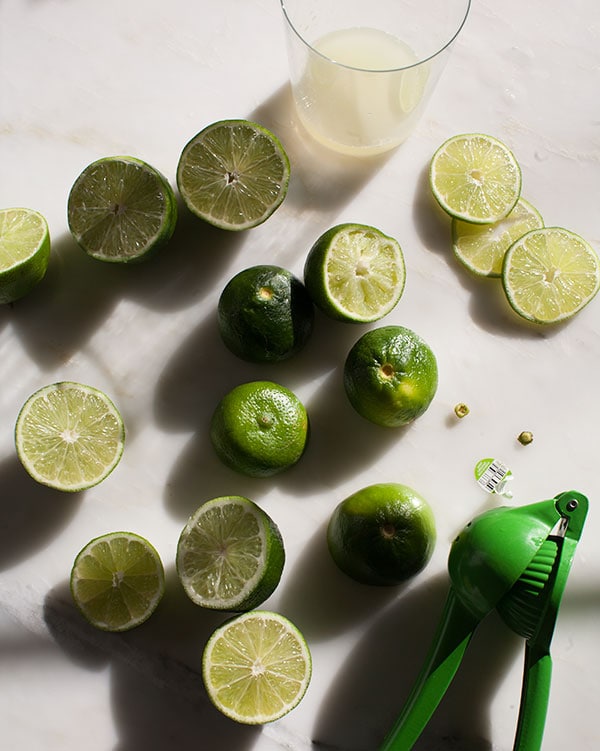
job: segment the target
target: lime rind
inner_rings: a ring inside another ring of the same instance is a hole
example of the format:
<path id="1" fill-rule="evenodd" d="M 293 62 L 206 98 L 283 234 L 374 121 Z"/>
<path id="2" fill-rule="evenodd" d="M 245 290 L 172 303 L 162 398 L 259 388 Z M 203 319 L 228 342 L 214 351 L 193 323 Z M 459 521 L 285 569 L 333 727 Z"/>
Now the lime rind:
<path id="1" fill-rule="evenodd" d="M 18 207 L 0 210 L 0 304 L 12 303 L 28 294 L 45 276 L 50 258 L 51 244 L 47 221 L 41 213 L 32 209 Z"/>
<path id="2" fill-rule="evenodd" d="M 463 266 L 477 276 L 497 278 L 501 276 L 504 256 L 511 245 L 530 230 L 541 228 L 544 224 L 540 213 L 532 204 L 520 197 L 513 210 L 504 218 L 490 224 L 473 224 L 453 217 L 451 228 L 454 255 Z"/>
<path id="3" fill-rule="evenodd" d="M 537 324 L 552 324 L 567 320 L 584 308 L 596 295 L 600 286 L 600 261 L 596 252 L 589 243 L 577 234 L 560 227 L 547 227 L 528 232 L 511 246 L 505 255 L 502 274 L 502 285 L 511 308 L 522 317 Z"/>
<path id="4" fill-rule="evenodd" d="M 514 155 L 506 145 L 496 138 L 480 133 L 455 135 L 443 143 L 433 155 L 430 166 L 429 180 L 432 193 L 443 210 L 453 217 L 476 224 L 487 224 L 499 221 L 510 213 L 520 197 L 522 180 L 521 169 Z"/>
<path id="5" fill-rule="evenodd" d="M 259 606 L 273 593 L 280 581 L 285 560 L 283 541 L 278 527 L 268 514 L 249 499 L 239 496 L 226 496 L 206 501 L 190 518 L 182 531 L 178 542 L 176 564 L 178 575 L 188 597 L 196 604 L 207 609 L 237 611 L 245 611 Z"/>
<path id="6" fill-rule="evenodd" d="M 266 221 L 281 204 L 287 193 L 290 174 L 290 163 L 286 152 L 278 138 L 269 130 L 260 124 L 246 120 L 221 120 L 208 126 L 193 137 L 186 145 L 181 154 L 177 169 L 177 183 L 179 191 L 188 209 L 197 216 L 220 229 L 238 231 L 253 228 Z"/>
<path id="7" fill-rule="evenodd" d="M 98 389 L 80 383 L 65 381 L 44 386 L 29 397 L 20 410 L 16 420 L 14 437 L 18 457 L 29 475 L 39 483 L 64 492 L 78 492 L 93 487 L 108 477 L 119 463 L 124 449 L 125 429 L 121 415 L 110 398 Z"/>
<path id="8" fill-rule="evenodd" d="M 86 620 L 100 630 L 115 632 L 127 631 L 144 623 L 158 607 L 165 590 L 165 577 L 162 562 L 156 549 L 144 538 L 134 533 L 121 531 L 98 536 L 86 544 L 77 555 L 71 572 L 70 587 L 72 597 L 78 609 Z"/>
<path id="9" fill-rule="evenodd" d="M 309 252 L 304 267 L 305 286 L 314 302 L 325 314 L 335 319 L 355 323 L 366 323 L 380 320 L 394 309 L 403 294 L 406 280 L 406 269 L 402 250 L 397 240 L 368 225 L 352 223 L 344 223 L 331 228 L 318 238 Z"/>
<path id="10" fill-rule="evenodd" d="M 116 156 L 99 159 L 85 168 L 72 186 L 68 200 L 68 220 L 69 228 L 78 245 L 90 256 L 101 261 L 117 263 L 135 263 L 148 259 L 171 239 L 177 222 L 177 203 L 173 189 L 165 177 L 156 169 L 142 160 L 129 156 Z"/>
<path id="11" fill-rule="evenodd" d="M 239 723 L 250 725 L 266 724 L 279 719 L 297 707 L 305 695 L 312 677 L 312 657 L 305 638 L 295 624 L 279 613 L 262 610 L 255 610 L 235 617 L 216 629 L 209 639 L 203 652 L 202 665 L 203 680 L 210 700 L 221 713 Z"/>

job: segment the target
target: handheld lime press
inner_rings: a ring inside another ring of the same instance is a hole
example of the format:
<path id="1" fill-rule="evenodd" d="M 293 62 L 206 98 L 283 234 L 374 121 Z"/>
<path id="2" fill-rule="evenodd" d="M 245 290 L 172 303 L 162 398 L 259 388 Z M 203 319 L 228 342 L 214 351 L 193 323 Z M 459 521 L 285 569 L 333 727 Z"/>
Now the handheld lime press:
<path id="1" fill-rule="evenodd" d="M 452 544 L 448 561 L 451 584 L 442 617 L 425 663 L 405 705 L 379 751 L 410 751 L 439 703 L 458 669 L 474 631 L 483 618 L 495 609 L 510 628 L 526 640 L 521 701 L 513 751 L 540 751 L 548 705 L 552 666 L 550 647 L 561 599 L 588 510 L 588 498 L 575 491 L 568 491 L 548 500 L 520 507 L 500 507 L 480 514 L 467 525 Z"/>

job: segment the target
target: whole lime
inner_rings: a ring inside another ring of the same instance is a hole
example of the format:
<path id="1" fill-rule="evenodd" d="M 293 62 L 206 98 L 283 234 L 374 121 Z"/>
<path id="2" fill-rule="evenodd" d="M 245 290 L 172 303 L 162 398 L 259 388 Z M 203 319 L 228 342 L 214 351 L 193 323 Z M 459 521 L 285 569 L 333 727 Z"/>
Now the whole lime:
<path id="1" fill-rule="evenodd" d="M 438 371 L 436 357 L 425 341 L 412 330 L 399 326 L 385 326 L 370 330 L 361 336 L 351 349 L 344 364 L 344 387 L 351 404 L 360 415 L 376 424 L 387 427 L 398 427 L 408 424 L 426 411 L 436 393 L 438 382 Z"/>
<path id="2" fill-rule="evenodd" d="M 217 455 L 229 467 L 241 473 L 255 477 L 266 477 L 281 472 L 298 462 L 305 450 L 308 437 L 308 417 L 305 407 L 295 394 L 284 386 L 268 381 L 255 381 L 239 385 L 226 394 L 220 401 L 213 414 L 210 429 L 210 436 Z"/>
<path id="3" fill-rule="evenodd" d="M 257 265 L 239 272 L 228 282 L 221 294 L 218 305 L 218 321 L 221 337 L 229 350 L 242 359 L 252 362 L 271 362 L 284 360 L 292 356 L 305 345 L 313 329 L 314 309 L 312 302 L 302 282 L 286 269 L 273 265 Z"/>
<path id="4" fill-rule="evenodd" d="M 336 508 L 330 518 L 327 531 L 327 542 L 332 558 L 340 569 L 349 576 L 360 583 L 385 586 L 396 585 L 417 574 L 428 564 L 434 549 L 436 540 L 436 527 L 433 512 L 427 501 L 414 490 L 405 485 L 396 483 L 381 483 L 365 487 L 343 500 Z"/>

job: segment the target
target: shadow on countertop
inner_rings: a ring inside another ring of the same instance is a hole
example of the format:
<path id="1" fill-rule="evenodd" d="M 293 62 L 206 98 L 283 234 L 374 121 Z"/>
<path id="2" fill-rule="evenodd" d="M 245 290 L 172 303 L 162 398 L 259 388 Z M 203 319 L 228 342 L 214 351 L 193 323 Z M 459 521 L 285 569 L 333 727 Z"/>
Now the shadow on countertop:
<path id="1" fill-rule="evenodd" d="M 243 751 L 253 746 L 261 727 L 240 725 L 226 718 L 212 706 L 206 695 L 201 678 L 201 656 L 208 636 L 227 616 L 200 609 L 191 603 L 177 584 L 175 570 L 168 570 L 166 594 L 152 618 L 132 631 L 119 634 L 99 631 L 85 622 L 72 602 L 67 581 L 58 585 L 47 594 L 44 605 L 45 621 L 54 640 L 71 660 L 83 669 L 95 671 L 110 666 L 111 703 L 115 728 L 119 740 L 112 751 L 163 751 L 170 749 L 189 751 L 205 748 L 215 751 Z"/>

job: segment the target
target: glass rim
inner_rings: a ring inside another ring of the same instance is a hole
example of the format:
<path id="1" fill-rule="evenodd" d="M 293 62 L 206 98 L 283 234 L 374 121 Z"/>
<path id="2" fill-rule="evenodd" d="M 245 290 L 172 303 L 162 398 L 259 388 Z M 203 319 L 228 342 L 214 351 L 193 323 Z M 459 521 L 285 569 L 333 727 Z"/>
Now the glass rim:
<path id="1" fill-rule="evenodd" d="M 332 58 L 316 49 L 311 43 L 307 41 L 294 24 L 287 9 L 287 0 L 280 0 L 280 5 L 285 19 L 289 28 L 305 47 L 311 52 L 323 59 L 339 67 L 358 72 L 375 74 L 382 73 L 392 73 L 406 70 L 420 66 L 432 60 L 449 48 L 456 39 L 464 26 L 468 18 L 472 2 L 472 0 L 465 0 L 465 9 L 456 29 L 449 39 L 445 42 L 434 52 L 425 57 L 419 59 L 415 62 L 408 65 L 390 68 L 363 68 L 359 66 L 354 66 L 343 63 Z"/>

